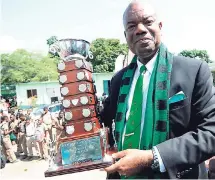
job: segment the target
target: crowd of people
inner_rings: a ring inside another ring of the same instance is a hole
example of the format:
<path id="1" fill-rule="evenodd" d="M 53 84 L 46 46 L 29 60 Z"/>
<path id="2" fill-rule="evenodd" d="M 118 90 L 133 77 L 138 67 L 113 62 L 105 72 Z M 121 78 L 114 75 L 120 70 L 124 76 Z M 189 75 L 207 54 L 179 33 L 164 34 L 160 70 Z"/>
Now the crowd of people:
<path id="1" fill-rule="evenodd" d="M 47 107 L 45 107 L 41 116 L 39 119 L 33 119 L 31 116 L 31 110 L 28 110 L 25 114 L 20 108 L 16 113 L 12 110 L 9 112 L 5 113 L 1 110 L 0 116 L 1 120 L 0 126 L 1 140 L 2 152 L 3 156 L 5 156 L 7 161 L 11 163 L 15 163 L 19 161 L 17 159 L 30 161 L 35 159 L 42 160 L 48 160 L 49 154 L 49 146 L 51 142 L 57 142 L 60 137 L 64 136 L 63 130 L 64 128 L 63 123 L 64 125 L 64 112 L 60 111 L 58 117 L 55 117 L 49 112 Z M 35 154 L 33 154 L 33 148 L 35 148 Z"/>

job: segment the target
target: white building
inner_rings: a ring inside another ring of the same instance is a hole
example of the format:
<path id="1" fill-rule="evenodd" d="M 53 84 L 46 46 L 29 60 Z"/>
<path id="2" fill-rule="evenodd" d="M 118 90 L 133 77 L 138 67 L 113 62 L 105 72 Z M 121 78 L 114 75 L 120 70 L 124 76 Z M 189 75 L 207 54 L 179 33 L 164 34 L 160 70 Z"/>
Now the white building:
<path id="1" fill-rule="evenodd" d="M 18 105 L 27 106 L 31 104 L 31 99 L 29 98 L 37 94 L 37 100 L 36 104 L 50 104 L 53 102 L 61 100 L 61 96 L 60 89 L 61 86 L 58 81 L 48 81 L 44 82 L 36 82 L 24 83 L 20 83 L 16 85 L 16 89 L 17 103 Z M 104 93 L 108 94 L 108 87 L 109 89 L 110 80 L 112 77 L 114 73 L 93 73 L 93 79 L 94 77 L 97 93 L 97 95 L 100 96 Z"/>

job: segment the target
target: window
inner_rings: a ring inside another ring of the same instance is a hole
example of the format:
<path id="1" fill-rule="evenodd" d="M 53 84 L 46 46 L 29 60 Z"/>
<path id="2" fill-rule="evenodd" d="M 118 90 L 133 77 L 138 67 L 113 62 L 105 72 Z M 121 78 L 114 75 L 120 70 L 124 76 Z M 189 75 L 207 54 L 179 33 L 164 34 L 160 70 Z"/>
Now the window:
<path id="1" fill-rule="evenodd" d="M 30 89 L 32 90 L 27 90 L 27 98 L 29 98 L 33 96 L 37 95 L 37 89 Z"/>
<path id="2" fill-rule="evenodd" d="M 51 97 L 51 103 L 54 103 L 58 101 L 58 97 Z"/>

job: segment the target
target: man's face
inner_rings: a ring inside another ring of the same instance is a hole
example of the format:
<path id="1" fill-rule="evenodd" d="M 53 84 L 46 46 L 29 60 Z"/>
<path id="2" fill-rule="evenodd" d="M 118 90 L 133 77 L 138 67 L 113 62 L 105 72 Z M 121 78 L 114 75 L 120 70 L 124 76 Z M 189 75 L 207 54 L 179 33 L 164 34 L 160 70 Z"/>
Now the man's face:
<path id="1" fill-rule="evenodd" d="M 44 112 L 47 113 L 48 112 L 48 108 L 44 108 Z"/>
<path id="2" fill-rule="evenodd" d="M 59 116 L 61 118 L 63 118 L 64 114 L 65 113 L 60 113 Z"/>
<path id="3" fill-rule="evenodd" d="M 13 115 L 11 115 L 10 118 L 11 121 L 14 121 L 15 120 L 15 116 Z"/>
<path id="4" fill-rule="evenodd" d="M 29 123 L 30 125 L 30 120 L 29 119 L 27 120 L 26 121 L 27 126 Z"/>
<path id="5" fill-rule="evenodd" d="M 24 121 L 26 119 L 24 118 L 26 117 L 22 116 L 20 117 L 21 121 Z"/>
<path id="6" fill-rule="evenodd" d="M 159 48 L 159 46 L 161 42 L 161 30 L 162 24 L 158 22 L 157 23 L 156 15 L 154 10 L 150 5 L 137 3 L 134 3 L 130 5 L 130 6 L 127 10 L 124 15 L 124 19 L 125 33 L 126 39 L 129 47 L 132 52 L 139 57 L 144 58 L 148 58 L 154 55 L 155 53 Z"/>
<path id="7" fill-rule="evenodd" d="M 9 116 L 5 117 L 5 121 L 8 122 L 10 122 L 10 119 L 7 117 Z"/>

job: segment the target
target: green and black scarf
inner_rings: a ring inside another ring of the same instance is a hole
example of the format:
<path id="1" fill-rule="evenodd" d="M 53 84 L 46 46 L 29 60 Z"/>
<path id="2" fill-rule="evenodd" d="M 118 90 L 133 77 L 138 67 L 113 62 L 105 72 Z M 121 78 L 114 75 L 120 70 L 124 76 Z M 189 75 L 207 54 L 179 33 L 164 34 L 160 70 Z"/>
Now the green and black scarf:
<path id="1" fill-rule="evenodd" d="M 140 149 L 145 150 L 153 149 L 152 147 L 167 140 L 169 135 L 169 109 L 168 100 L 169 94 L 168 96 L 170 85 L 170 78 L 172 67 L 173 55 L 167 51 L 166 47 L 162 44 L 161 44 L 150 80 L 148 91 L 146 109 L 144 121 L 144 127 L 140 144 Z M 117 143 L 118 151 L 122 151 L 122 137 L 125 125 L 129 91 L 130 91 L 131 85 L 135 71 L 137 67 L 137 57 L 135 56 L 129 66 L 126 72 L 124 72 L 120 89 L 118 100 L 117 113 L 116 112 L 115 122 L 116 126 L 115 137 Z M 144 176 L 141 178 L 149 178 Z M 134 177 L 127 177 L 130 178 L 136 178 Z"/>

